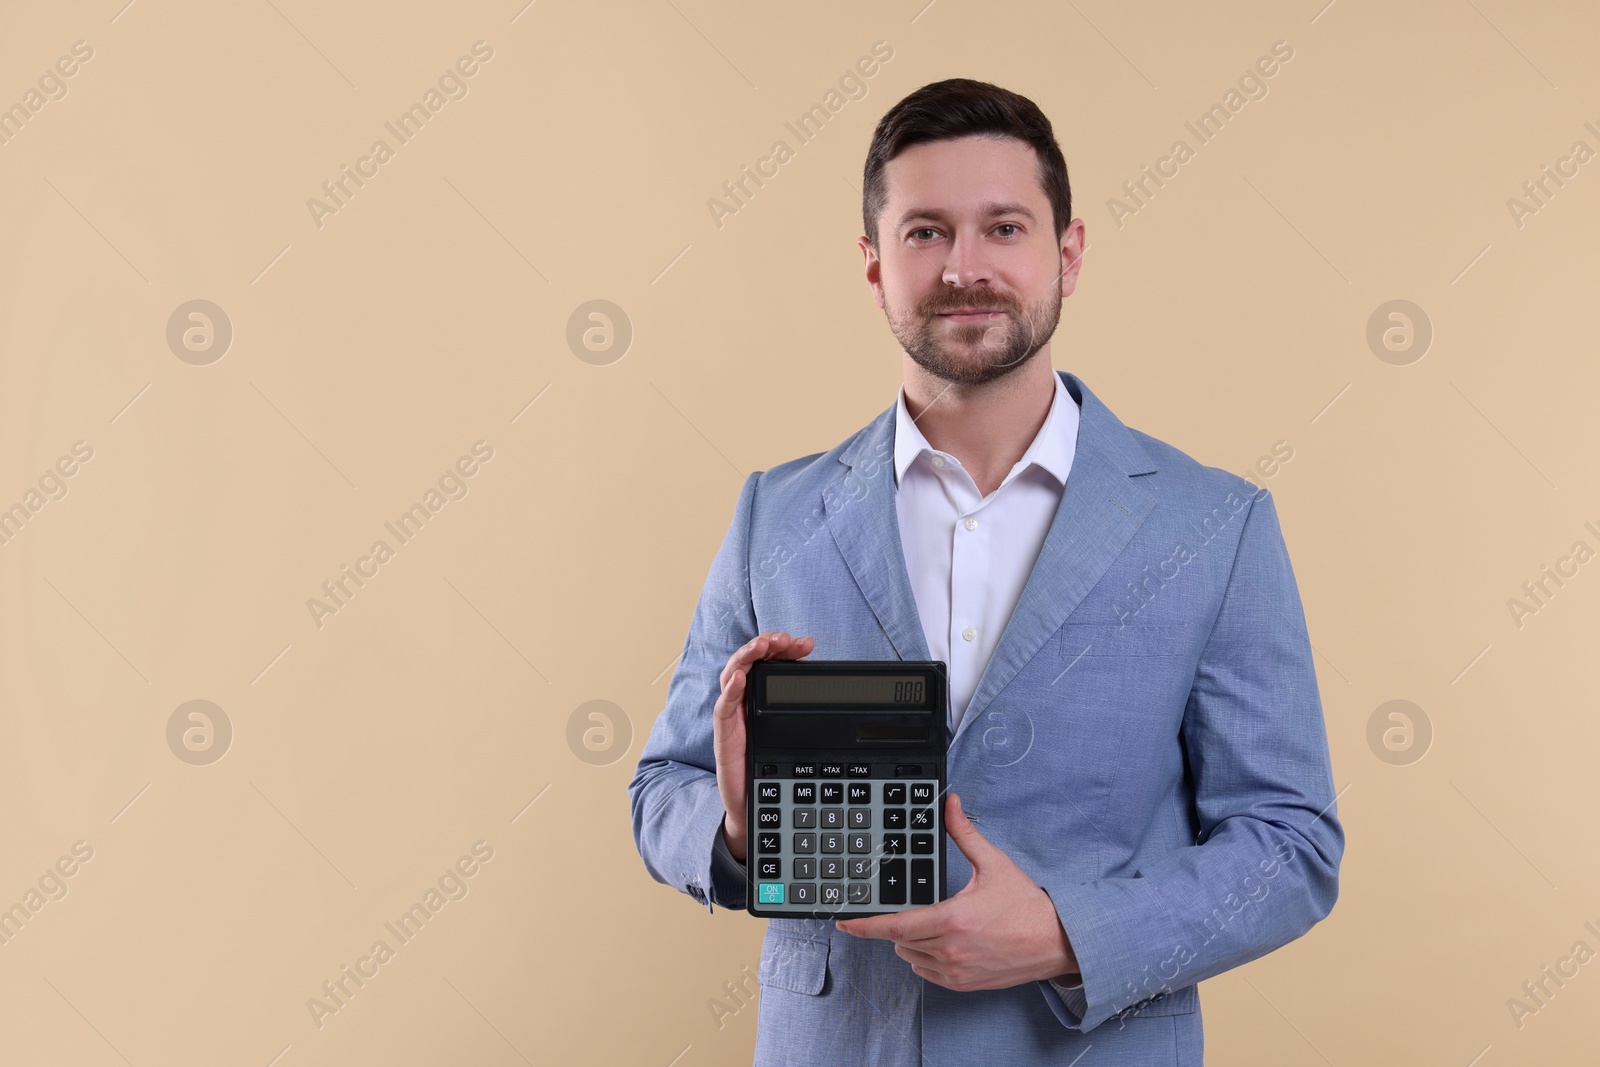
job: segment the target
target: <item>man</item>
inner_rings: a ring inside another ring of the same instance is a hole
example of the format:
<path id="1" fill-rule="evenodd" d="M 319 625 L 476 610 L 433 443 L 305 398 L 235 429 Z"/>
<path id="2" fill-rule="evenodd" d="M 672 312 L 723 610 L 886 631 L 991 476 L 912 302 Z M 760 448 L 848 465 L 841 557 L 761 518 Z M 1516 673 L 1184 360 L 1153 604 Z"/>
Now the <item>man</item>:
<path id="1" fill-rule="evenodd" d="M 989 84 L 959 78 L 922 87 L 883 116 L 869 151 L 864 186 L 865 277 L 905 354 L 899 401 L 837 447 L 749 475 L 699 601 L 677 670 L 630 787 L 635 838 L 649 873 L 708 906 L 745 907 L 744 677 L 757 658 L 941 659 L 949 664 L 948 900 L 898 914 L 851 920 L 769 919 L 759 970 L 758 1064 L 1200 1064 L 1203 1046 L 1197 983 L 1297 939 L 1332 910 L 1344 843 L 1303 610 L 1270 494 L 1124 425 L 1078 377 L 1052 370 L 1050 339 L 1080 270 L 1085 224 L 1071 216 L 1066 166 L 1047 119 L 1030 100 Z"/>

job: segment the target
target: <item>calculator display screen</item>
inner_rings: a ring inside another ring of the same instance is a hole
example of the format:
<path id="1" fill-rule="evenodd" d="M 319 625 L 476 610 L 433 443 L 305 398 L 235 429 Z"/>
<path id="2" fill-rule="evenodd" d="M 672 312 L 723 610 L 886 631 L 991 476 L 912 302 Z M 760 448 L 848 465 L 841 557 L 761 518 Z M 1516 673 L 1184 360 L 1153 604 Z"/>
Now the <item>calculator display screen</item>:
<path id="1" fill-rule="evenodd" d="M 807 674 L 773 674 L 766 678 L 766 703 L 770 705 L 832 705 L 906 707 L 924 706 L 927 700 L 927 679 L 919 675 L 848 674 Z"/>

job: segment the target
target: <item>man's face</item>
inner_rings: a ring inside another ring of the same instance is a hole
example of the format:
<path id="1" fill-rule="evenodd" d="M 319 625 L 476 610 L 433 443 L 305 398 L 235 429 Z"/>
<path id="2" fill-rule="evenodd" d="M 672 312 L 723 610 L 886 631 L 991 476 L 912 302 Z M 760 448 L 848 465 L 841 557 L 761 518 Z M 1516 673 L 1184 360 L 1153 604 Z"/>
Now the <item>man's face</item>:
<path id="1" fill-rule="evenodd" d="M 1039 182 L 1037 157 L 1030 145 L 1012 138 L 972 137 L 921 144 L 908 149 L 886 164 L 888 199 L 879 223 L 879 249 L 875 252 L 863 236 L 859 242 L 867 259 L 867 277 L 899 343 L 918 365 L 941 380 L 979 385 L 1002 377 L 1022 366 L 1049 341 L 1059 320 L 1062 298 L 1073 290 L 1082 249 L 1083 221 L 1074 219 L 1059 243 L 1055 237 L 1051 207 Z"/>

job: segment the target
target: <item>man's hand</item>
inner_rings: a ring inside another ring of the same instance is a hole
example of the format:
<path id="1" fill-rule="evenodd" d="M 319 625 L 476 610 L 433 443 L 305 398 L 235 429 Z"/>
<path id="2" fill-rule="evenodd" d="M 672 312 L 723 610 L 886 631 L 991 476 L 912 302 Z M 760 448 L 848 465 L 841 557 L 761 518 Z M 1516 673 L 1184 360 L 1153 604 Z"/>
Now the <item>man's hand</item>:
<path id="1" fill-rule="evenodd" d="M 1007 988 L 1031 981 L 1070 975 L 1075 982 L 1078 963 L 1048 894 L 1000 850 L 985 839 L 963 813 L 957 794 L 947 796 L 945 822 L 949 835 L 972 865 L 972 879 L 960 892 L 945 901 L 900 913 L 837 921 L 837 928 L 857 936 L 883 938 L 896 942 L 896 954 L 909 962 L 914 974 L 955 991 Z"/>
<path id="2" fill-rule="evenodd" d="M 725 843 L 732 856 L 742 864 L 746 859 L 746 735 L 744 705 L 746 671 L 753 662 L 765 659 L 801 659 L 814 649 L 812 637 L 793 639 L 785 632 L 770 632 L 758 635 L 732 655 L 720 675 L 721 692 L 713 707 L 715 768 L 720 794 L 725 810 L 723 829 Z"/>

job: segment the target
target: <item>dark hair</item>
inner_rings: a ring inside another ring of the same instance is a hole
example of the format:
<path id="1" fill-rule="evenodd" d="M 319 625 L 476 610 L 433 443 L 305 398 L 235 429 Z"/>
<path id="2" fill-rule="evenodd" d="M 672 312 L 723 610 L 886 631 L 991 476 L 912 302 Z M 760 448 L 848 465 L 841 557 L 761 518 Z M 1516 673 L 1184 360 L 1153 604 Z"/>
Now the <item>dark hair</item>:
<path id="1" fill-rule="evenodd" d="M 863 210 L 865 232 L 875 249 L 878 245 L 877 221 L 887 205 L 886 164 L 905 149 L 918 144 L 973 135 L 1016 138 L 1033 147 L 1038 158 L 1040 183 L 1052 208 L 1056 239 L 1061 237 L 1071 219 L 1071 194 L 1066 164 L 1047 117 L 1030 99 L 990 83 L 959 77 L 925 85 L 896 103 L 877 124 L 864 169 Z"/>

